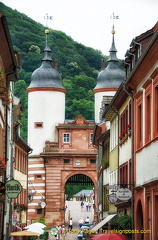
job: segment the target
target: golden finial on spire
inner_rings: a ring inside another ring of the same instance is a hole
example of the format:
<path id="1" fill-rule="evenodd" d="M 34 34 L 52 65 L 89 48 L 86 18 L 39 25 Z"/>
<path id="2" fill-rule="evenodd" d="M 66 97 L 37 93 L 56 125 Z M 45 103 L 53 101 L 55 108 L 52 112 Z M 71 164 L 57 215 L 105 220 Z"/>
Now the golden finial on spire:
<path id="1" fill-rule="evenodd" d="M 115 34 L 115 30 L 114 29 L 110 32 L 113 34 Z"/>
<path id="2" fill-rule="evenodd" d="M 115 34 L 114 25 L 114 19 L 119 19 L 119 16 L 115 16 L 113 12 L 113 15 L 109 17 L 112 19 L 113 19 L 113 28 L 111 32 L 113 34 Z"/>
<path id="3" fill-rule="evenodd" d="M 46 29 L 45 32 L 45 34 L 49 34 L 49 29 Z"/>

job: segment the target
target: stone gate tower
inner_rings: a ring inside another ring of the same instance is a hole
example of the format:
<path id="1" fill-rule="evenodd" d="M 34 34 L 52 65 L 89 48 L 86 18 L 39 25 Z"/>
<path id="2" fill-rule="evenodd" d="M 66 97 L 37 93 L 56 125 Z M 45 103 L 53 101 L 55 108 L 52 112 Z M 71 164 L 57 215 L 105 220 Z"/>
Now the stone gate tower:
<path id="1" fill-rule="evenodd" d="M 55 126 L 56 126 L 60 123 L 64 123 L 65 117 L 65 97 L 66 89 L 63 87 L 61 75 L 51 64 L 52 60 L 50 55 L 51 51 L 48 45 L 48 30 L 46 30 L 46 45 L 44 51 L 44 56 L 42 60 L 42 65 L 32 73 L 31 82 L 27 89 L 28 95 L 28 141 L 31 146 L 33 150 L 32 155 L 37 155 L 42 152 L 46 141 L 50 140 L 57 141 L 58 137 Z"/>
<path id="2" fill-rule="evenodd" d="M 46 32 L 46 46 L 44 50 L 44 55 L 41 66 L 33 72 L 30 85 L 27 89 L 28 95 L 28 141 L 33 151 L 29 157 L 28 172 L 28 189 L 29 193 L 28 214 L 28 224 L 31 224 L 32 221 L 44 215 L 46 218 L 48 229 L 59 224 L 64 224 L 65 216 L 64 217 L 65 201 L 65 186 L 69 180 L 76 176 L 80 176 L 84 179 L 89 179 L 88 181 L 93 183 L 95 196 L 94 205 L 97 206 L 97 190 L 96 157 L 96 150 L 93 146 L 92 142 L 92 138 L 94 127 L 94 122 L 85 120 L 80 114 L 75 120 L 65 120 L 65 96 L 66 90 L 63 86 L 61 76 L 57 70 L 51 64 L 52 60 L 50 56 L 51 51 L 48 45 L 47 36 L 48 38 L 48 32 Z M 45 208 L 41 208 L 45 202 Z"/>

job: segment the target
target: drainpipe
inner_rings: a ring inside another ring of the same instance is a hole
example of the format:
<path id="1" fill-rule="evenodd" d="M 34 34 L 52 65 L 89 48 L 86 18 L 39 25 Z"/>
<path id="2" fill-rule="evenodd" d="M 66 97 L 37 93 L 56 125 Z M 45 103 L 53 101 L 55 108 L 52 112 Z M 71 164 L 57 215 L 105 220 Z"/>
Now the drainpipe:
<path id="1" fill-rule="evenodd" d="M 137 42 L 133 39 L 133 41 L 135 44 L 140 46 L 140 56 L 142 53 L 142 45 L 141 44 Z"/>
<path id="2" fill-rule="evenodd" d="M 135 54 L 132 54 L 128 49 L 127 51 L 129 54 L 130 55 L 134 57 L 134 64 L 133 68 L 135 65 L 135 61 L 136 63 L 135 58 Z"/>
<path id="3" fill-rule="evenodd" d="M 130 64 L 125 61 L 124 60 L 125 65 L 128 65 L 129 67 L 129 74 L 126 69 L 126 77 L 128 77 L 130 73 L 131 69 L 130 68 Z M 126 59 L 125 58 L 125 60 L 126 60 Z"/>
<path id="4" fill-rule="evenodd" d="M 12 105 L 11 103 L 9 108 L 7 104 L 6 109 L 6 137 L 5 150 L 6 148 L 5 156 L 7 164 L 6 174 L 5 178 L 5 182 L 9 180 L 13 179 L 13 150 L 14 146 L 13 145 L 13 110 Z M 5 202 L 5 206 L 4 225 L 4 230 L 3 232 L 4 236 L 4 240 L 9 239 L 9 235 L 12 230 L 12 199 L 9 199 L 6 195 Z M 13 86 L 11 86 L 11 82 L 9 82 L 9 87 L 11 87 L 11 92 L 9 93 L 13 94 Z M 10 111 L 9 109 L 10 108 Z"/>
<path id="5" fill-rule="evenodd" d="M 131 123 L 132 127 L 131 130 L 131 177 L 132 185 L 131 189 L 132 195 L 131 207 L 132 217 L 132 229 L 134 229 L 134 197 L 133 199 L 134 193 L 134 138 L 133 140 L 134 134 L 134 101 L 133 94 L 132 92 L 127 90 L 125 87 L 125 85 L 123 85 L 123 89 L 131 98 Z M 132 240 L 134 240 L 134 236 L 132 233 Z"/>
<path id="6" fill-rule="evenodd" d="M 103 196 L 103 190 L 102 193 L 102 210 L 101 208 L 102 220 L 103 218 L 103 199 L 104 201 Z M 102 153 L 103 151 L 103 144 L 98 143 L 100 144 L 98 145 L 102 147 Z M 103 184 L 103 168 L 102 170 L 102 186 Z M 98 220 L 98 219 L 97 218 L 97 220 Z"/>

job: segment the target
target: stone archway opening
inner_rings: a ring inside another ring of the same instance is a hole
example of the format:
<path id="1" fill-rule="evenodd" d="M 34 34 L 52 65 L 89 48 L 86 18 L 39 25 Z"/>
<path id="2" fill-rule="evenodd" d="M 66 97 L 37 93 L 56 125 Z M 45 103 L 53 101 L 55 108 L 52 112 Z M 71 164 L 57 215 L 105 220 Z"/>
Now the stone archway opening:
<path id="1" fill-rule="evenodd" d="M 142 204 L 140 200 L 139 200 L 137 204 L 136 219 L 136 229 L 138 229 L 140 231 L 144 229 L 143 214 Z M 137 236 L 138 238 L 137 239 L 143 240 L 144 238 L 144 234 L 142 233 L 138 233 Z"/>
<path id="2" fill-rule="evenodd" d="M 65 187 L 65 221 L 66 225 L 68 221 L 71 217 L 72 218 L 74 225 L 75 228 L 79 228 L 78 223 L 80 218 L 83 218 L 84 221 L 87 217 L 89 217 L 91 224 L 94 220 L 94 184 L 91 178 L 84 174 L 75 174 L 69 178 L 66 182 Z"/>

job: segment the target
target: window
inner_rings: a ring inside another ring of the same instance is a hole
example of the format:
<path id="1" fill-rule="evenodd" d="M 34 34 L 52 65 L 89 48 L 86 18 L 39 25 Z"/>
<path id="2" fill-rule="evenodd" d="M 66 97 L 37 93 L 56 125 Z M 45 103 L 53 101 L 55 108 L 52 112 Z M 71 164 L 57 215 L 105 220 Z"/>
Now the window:
<path id="1" fill-rule="evenodd" d="M 119 138 L 121 142 L 121 143 L 125 141 L 128 137 L 129 135 L 130 137 L 131 121 L 131 103 L 130 101 L 126 108 L 122 113 L 120 116 L 120 129 Z"/>
<path id="2" fill-rule="evenodd" d="M 127 162 L 123 164 L 120 166 L 120 184 L 128 184 L 128 163 Z"/>
<path id="3" fill-rule="evenodd" d="M 70 164 L 70 159 L 64 159 L 64 164 Z"/>
<path id="4" fill-rule="evenodd" d="M 94 142 L 93 141 L 93 133 L 90 133 L 90 143 Z"/>
<path id="5" fill-rule="evenodd" d="M 43 128 L 43 122 L 35 122 L 34 125 L 35 128 Z"/>
<path id="6" fill-rule="evenodd" d="M 154 118 L 152 119 L 156 120 L 154 122 L 154 137 L 158 135 L 158 86 L 156 86 L 154 90 Z"/>
<path id="7" fill-rule="evenodd" d="M 143 92 L 141 91 L 137 93 L 136 100 L 135 105 L 136 103 L 136 112 L 135 110 L 136 114 L 135 113 L 136 117 L 136 120 L 135 118 L 136 126 L 135 128 L 136 134 L 135 133 L 136 138 L 136 146 L 138 150 L 141 146 L 142 147 L 143 140 L 142 129 L 142 96 Z"/>
<path id="8" fill-rule="evenodd" d="M 35 178 L 37 179 L 41 179 L 42 178 L 41 175 L 36 175 Z"/>
<path id="9" fill-rule="evenodd" d="M 96 164 L 96 159 L 90 159 L 90 164 Z"/>
<path id="10" fill-rule="evenodd" d="M 153 136 L 154 138 L 158 136 L 158 68 L 156 68 L 152 75 L 151 76 L 152 80 L 153 78 L 153 87 L 154 85 L 153 92 Z"/>
<path id="11" fill-rule="evenodd" d="M 152 118 L 151 113 L 152 113 L 151 110 L 151 106 L 152 98 L 151 100 L 152 91 L 151 93 L 152 85 L 151 87 L 152 82 L 151 79 L 148 79 L 143 86 L 143 87 L 145 90 L 145 102 L 144 100 L 145 106 L 145 143 L 148 143 L 151 139 L 151 116 Z"/>
<path id="12" fill-rule="evenodd" d="M 64 133 L 63 136 L 63 142 L 66 143 L 70 143 L 70 133 Z"/>
<path id="13" fill-rule="evenodd" d="M 42 213 L 42 208 L 38 209 L 37 210 L 37 215 L 41 215 Z"/>

